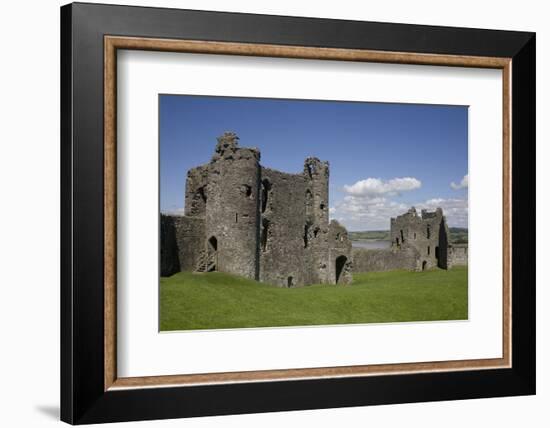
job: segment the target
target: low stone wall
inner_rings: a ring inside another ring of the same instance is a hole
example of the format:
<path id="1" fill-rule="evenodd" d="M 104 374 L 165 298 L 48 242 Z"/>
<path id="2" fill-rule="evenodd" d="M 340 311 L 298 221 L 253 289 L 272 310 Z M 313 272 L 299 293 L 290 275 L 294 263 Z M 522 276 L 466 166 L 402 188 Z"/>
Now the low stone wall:
<path id="1" fill-rule="evenodd" d="M 364 272 L 385 271 L 401 269 L 416 271 L 421 269 L 420 262 L 420 258 L 418 252 L 415 248 L 408 246 L 403 246 L 400 248 L 378 249 L 373 249 L 353 248 L 352 252 L 353 260 L 353 272 Z"/>
<path id="2" fill-rule="evenodd" d="M 450 266 L 468 265 L 468 244 L 454 244 L 449 247 L 449 252 Z"/>
<path id="3" fill-rule="evenodd" d="M 205 221 L 203 218 L 180 216 L 161 215 L 160 229 L 161 243 L 161 276 L 169 276 L 180 271 L 191 271 L 195 269 L 198 259 L 201 250 L 205 248 Z"/>
<path id="4" fill-rule="evenodd" d="M 181 270 L 179 266 L 178 253 L 174 224 L 172 216 L 161 215 L 160 222 L 160 264 L 161 276 L 169 276 Z"/>

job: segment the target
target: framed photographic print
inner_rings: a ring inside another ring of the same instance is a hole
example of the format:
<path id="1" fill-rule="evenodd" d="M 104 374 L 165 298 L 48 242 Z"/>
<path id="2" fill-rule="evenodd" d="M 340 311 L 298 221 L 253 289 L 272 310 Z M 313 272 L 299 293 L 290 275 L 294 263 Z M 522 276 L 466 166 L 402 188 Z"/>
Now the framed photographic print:
<path id="1" fill-rule="evenodd" d="M 62 420 L 74 424 L 535 394 L 535 35 L 531 33 L 75 3 L 61 8 L 62 241 L 61 346 Z"/>

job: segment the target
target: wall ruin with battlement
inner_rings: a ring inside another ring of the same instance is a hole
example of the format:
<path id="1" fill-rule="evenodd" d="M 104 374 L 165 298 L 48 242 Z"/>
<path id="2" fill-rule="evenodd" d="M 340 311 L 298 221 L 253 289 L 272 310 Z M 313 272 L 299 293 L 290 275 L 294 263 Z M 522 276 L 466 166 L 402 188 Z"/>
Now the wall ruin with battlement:
<path id="1" fill-rule="evenodd" d="M 448 256 L 449 232 L 442 209 L 438 207 L 433 213 L 423 209 L 419 214 L 413 206 L 407 213 L 391 219 L 391 237 L 392 247 L 397 248 L 405 244 L 412 246 L 418 251 L 422 270 L 438 267 L 444 269 L 448 269 Z"/>

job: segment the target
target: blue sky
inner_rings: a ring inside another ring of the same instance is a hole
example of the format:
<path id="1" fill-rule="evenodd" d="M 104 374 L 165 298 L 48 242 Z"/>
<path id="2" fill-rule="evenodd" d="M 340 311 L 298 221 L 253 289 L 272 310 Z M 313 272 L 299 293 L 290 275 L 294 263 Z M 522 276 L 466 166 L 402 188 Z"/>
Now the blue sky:
<path id="1" fill-rule="evenodd" d="M 447 106 L 246 98 L 172 95 L 160 95 L 160 203 L 162 212 L 181 212 L 184 206 L 185 177 L 188 169 L 209 162 L 219 135 L 226 131 L 236 132 L 240 138 L 240 146 L 260 148 L 262 165 L 291 173 L 302 172 L 305 157 L 314 156 L 330 162 L 330 216 L 339 220 L 350 230 L 372 230 L 389 229 L 389 218 L 405 211 L 411 206 L 433 209 L 441 205 L 451 226 L 467 227 L 468 108 L 463 106 Z"/>

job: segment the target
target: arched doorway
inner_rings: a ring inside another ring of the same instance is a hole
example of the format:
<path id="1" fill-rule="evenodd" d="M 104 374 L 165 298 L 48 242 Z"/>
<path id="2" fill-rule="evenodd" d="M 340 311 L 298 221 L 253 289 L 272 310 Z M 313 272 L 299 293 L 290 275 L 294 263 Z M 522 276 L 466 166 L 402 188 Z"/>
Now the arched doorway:
<path id="1" fill-rule="evenodd" d="M 208 251 L 209 253 L 218 251 L 217 250 L 217 238 L 214 236 L 213 236 L 209 238 L 208 243 Z"/>
<path id="2" fill-rule="evenodd" d="M 291 276 L 290 275 L 287 279 L 287 288 L 290 288 L 294 286 L 293 281 L 293 277 Z"/>
<path id="3" fill-rule="evenodd" d="M 347 261 L 347 257 L 342 255 L 337 258 L 336 257 L 335 266 L 335 275 L 336 285 L 340 282 L 342 274 L 344 270 L 345 265 Z"/>
<path id="4" fill-rule="evenodd" d="M 214 235 L 208 239 L 207 244 L 207 256 L 206 271 L 208 272 L 217 270 L 217 247 L 218 249 L 217 239 Z"/>
<path id="5" fill-rule="evenodd" d="M 422 263 L 422 271 L 426 270 L 427 265 L 427 261 L 425 259 Z"/>

